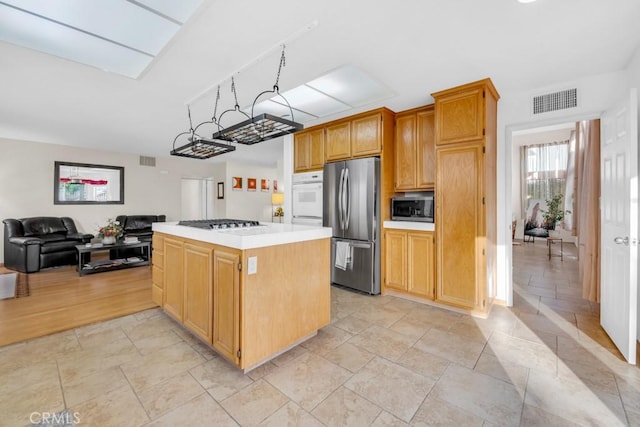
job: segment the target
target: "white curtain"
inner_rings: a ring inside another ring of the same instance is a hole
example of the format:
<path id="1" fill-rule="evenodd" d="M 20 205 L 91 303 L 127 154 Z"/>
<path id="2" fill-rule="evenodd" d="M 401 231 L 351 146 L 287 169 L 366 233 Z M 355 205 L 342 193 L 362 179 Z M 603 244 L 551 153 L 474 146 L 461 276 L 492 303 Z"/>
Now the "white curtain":
<path id="1" fill-rule="evenodd" d="M 567 172 L 569 153 L 569 141 L 561 141 L 542 144 L 530 145 L 523 147 L 524 162 L 523 175 L 524 186 L 522 194 L 523 200 L 523 206 L 525 210 L 528 208 L 530 200 L 546 200 L 559 193 L 564 195 L 567 176 Z"/>

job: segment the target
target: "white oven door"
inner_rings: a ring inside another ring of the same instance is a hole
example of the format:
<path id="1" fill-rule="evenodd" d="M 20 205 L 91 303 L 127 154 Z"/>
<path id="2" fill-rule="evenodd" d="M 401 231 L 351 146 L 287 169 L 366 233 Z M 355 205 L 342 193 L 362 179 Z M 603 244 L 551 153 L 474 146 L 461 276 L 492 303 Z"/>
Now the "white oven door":
<path id="1" fill-rule="evenodd" d="M 301 184 L 294 184 L 292 187 L 292 194 L 293 198 L 292 203 L 292 217 L 317 217 L 322 218 L 322 199 L 323 195 L 322 188 L 322 183 L 305 183 Z"/>

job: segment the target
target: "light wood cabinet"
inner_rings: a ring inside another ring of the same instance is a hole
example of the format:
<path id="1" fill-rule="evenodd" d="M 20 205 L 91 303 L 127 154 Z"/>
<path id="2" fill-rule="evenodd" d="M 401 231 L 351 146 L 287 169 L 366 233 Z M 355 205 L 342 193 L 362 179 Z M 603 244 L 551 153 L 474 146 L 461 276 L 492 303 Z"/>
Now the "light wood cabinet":
<path id="1" fill-rule="evenodd" d="M 435 153 L 434 110 L 433 105 L 397 114 L 396 117 L 395 156 L 395 174 L 394 187 L 396 191 L 405 191 L 433 189 L 435 182 Z"/>
<path id="2" fill-rule="evenodd" d="M 382 115 L 379 113 L 354 119 L 351 123 L 351 157 L 362 157 L 378 155 L 382 147 L 382 133 L 381 129 L 382 123 Z"/>
<path id="3" fill-rule="evenodd" d="M 434 299 L 434 280 L 435 276 L 434 267 L 434 234 L 430 232 L 398 230 L 386 229 L 385 234 L 385 283 L 386 287 L 424 298 Z"/>
<path id="4" fill-rule="evenodd" d="M 159 306 L 163 306 L 164 280 L 164 237 L 154 234 L 152 238 L 152 243 L 153 251 L 152 258 L 153 262 L 152 271 L 152 301 Z"/>
<path id="5" fill-rule="evenodd" d="M 440 93 L 436 100 L 436 109 L 438 112 L 436 124 L 436 130 L 437 134 L 436 145 L 444 145 L 477 140 L 484 136 L 485 128 L 485 107 L 484 96 L 486 95 L 485 88 L 480 85 L 470 86 L 466 86 L 460 90 L 446 91 L 449 93 Z"/>
<path id="6" fill-rule="evenodd" d="M 183 321 L 185 325 L 207 342 L 211 343 L 212 337 L 212 252 L 211 247 L 196 245 L 184 243 L 184 283 L 189 285 L 184 287 L 184 308 Z"/>
<path id="7" fill-rule="evenodd" d="M 498 95 L 490 79 L 477 82 L 433 94 L 436 111 L 436 255 L 437 264 L 436 299 L 441 302 L 480 314 L 486 314 L 495 295 L 495 283 L 497 258 L 496 241 L 497 226 L 496 197 L 496 120 Z"/>
<path id="8" fill-rule="evenodd" d="M 351 122 L 342 122 L 332 125 L 326 126 L 326 133 L 325 148 L 326 160 L 330 161 L 347 159 L 351 157 Z"/>
<path id="9" fill-rule="evenodd" d="M 184 265 L 183 263 L 184 259 L 183 254 L 184 249 L 182 241 L 169 238 L 164 238 L 164 253 L 165 257 L 164 272 L 164 283 L 163 306 L 166 312 L 178 320 L 183 321 L 183 310 L 184 290 L 183 283 Z"/>
<path id="10" fill-rule="evenodd" d="M 427 232 L 408 232 L 407 236 L 408 254 L 408 275 L 407 290 L 411 294 L 434 299 L 434 288 L 435 274 L 434 269 L 435 265 L 434 240 L 434 234 Z"/>
<path id="11" fill-rule="evenodd" d="M 299 132 L 294 135 L 294 173 L 317 170 L 321 170 L 324 165 L 324 128 Z"/>
<path id="12" fill-rule="evenodd" d="M 385 280 L 385 286 L 389 288 L 405 291 L 407 290 L 407 231 L 397 231 L 385 230 L 385 269 L 386 273 Z"/>
<path id="13" fill-rule="evenodd" d="M 239 269 L 240 253 L 223 250 L 215 250 L 213 256 L 213 332 L 213 347 L 224 356 L 236 364 L 240 363 L 239 351 L 240 307 L 240 273 Z"/>

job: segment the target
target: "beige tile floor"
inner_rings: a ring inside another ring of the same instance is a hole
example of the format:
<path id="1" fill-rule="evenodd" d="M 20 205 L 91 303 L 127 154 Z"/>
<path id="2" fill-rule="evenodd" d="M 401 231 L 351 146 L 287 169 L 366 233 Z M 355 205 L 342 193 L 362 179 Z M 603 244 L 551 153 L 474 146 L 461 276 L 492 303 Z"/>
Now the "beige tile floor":
<path id="1" fill-rule="evenodd" d="M 565 244 L 565 259 L 547 260 L 544 242 L 514 247 L 515 304 L 513 308 L 494 307 L 489 319 L 483 320 L 389 296 L 368 297 L 337 288 L 332 289 L 332 324 L 321 330 L 316 337 L 247 374 L 242 374 L 156 309 L 30 341 L 0 348 L 0 426 L 25 426 L 45 412 L 54 413 L 68 408 L 84 426 L 126 426 L 265 425 L 270 426 L 503 425 L 640 425 L 640 370 L 623 362 L 598 324 L 598 306 L 581 299 L 574 247 Z"/>

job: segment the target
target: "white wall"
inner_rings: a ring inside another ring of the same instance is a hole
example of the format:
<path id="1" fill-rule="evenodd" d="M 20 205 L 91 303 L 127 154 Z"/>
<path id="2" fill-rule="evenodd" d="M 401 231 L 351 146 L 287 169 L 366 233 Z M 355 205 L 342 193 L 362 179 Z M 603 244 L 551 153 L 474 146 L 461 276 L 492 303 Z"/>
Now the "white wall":
<path id="1" fill-rule="evenodd" d="M 168 222 L 181 219 L 181 181 L 183 177 L 197 177 L 204 178 L 215 176 L 222 165 L 186 159 L 157 157 L 155 167 L 140 166 L 137 155 L 85 149 L 59 145 L 0 139 L 0 219 L 39 216 L 67 216 L 72 217 L 80 231 L 95 234 L 100 226 L 104 224 L 107 218 L 113 218 L 121 214 L 166 214 Z M 125 205 L 53 205 L 54 173 L 54 164 L 55 160 L 83 163 L 123 166 L 125 170 Z M 0 245 L 0 262 L 4 262 L 3 245 Z M 3 239 L 4 229 L 0 226 L 0 239 Z"/>
<path id="2" fill-rule="evenodd" d="M 263 221 L 268 222 L 272 222 L 271 209 L 271 195 L 273 191 L 273 180 L 278 180 L 279 184 L 283 182 L 283 177 L 279 175 L 277 166 L 272 168 L 242 163 L 238 163 L 226 162 L 225 194 L 226 210 L 226 217 L 231 218 Z M 231 191 L 232 177 L 243 177 L 243 189 L 240 191 Z M 258 181 L 256 191 L 247 191 L 247 182 L 248 178 L 254 178 Z M 261 179 L 268 179 L 270 183 L 268 192 L 263 192 L 260 187 Z"/>

